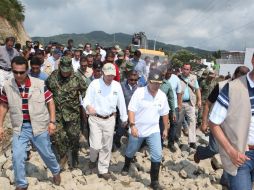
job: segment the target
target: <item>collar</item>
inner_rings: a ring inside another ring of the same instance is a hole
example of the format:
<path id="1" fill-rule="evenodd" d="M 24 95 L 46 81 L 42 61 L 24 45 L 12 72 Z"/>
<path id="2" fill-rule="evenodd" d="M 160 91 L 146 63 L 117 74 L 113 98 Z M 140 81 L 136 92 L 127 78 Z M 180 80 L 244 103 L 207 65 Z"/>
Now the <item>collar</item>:
<path id="1" fill-rule="evenodd" d="M 30 87 L 31 86 L 31 82 L 29 77 L 28 75 L 25 81 L 25 87 Z M 16 83 L 18 87 L 21 87 L 21 84 L 17 81 L 15 80 Z"/>
<path id="2" fill-rule="evenodd" d="M 247 75 L 247 79 L 249 83 L 251 88 L 254 88 L 254 81 L 250 78 L 249 74 L 250 76 L 250 71 Z"/>

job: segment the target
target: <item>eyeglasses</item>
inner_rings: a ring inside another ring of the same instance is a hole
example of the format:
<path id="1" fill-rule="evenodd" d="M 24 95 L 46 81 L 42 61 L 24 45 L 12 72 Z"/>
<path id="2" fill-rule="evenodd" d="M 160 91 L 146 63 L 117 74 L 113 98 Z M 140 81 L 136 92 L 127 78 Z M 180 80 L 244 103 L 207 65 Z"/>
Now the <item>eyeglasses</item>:
<path id="1" fill-rule="evenodd" d="M 11 71 L 15 74 L 18 74 L 22 75 L 26 73 L 26 71 L 19 71 L 13 70 Z"/>
<path id="2" fill-rule="evenodd" d="M 137 82 L 139 80 L 137 79 L 129 79 L 129 81 L 133 82 Z"/>

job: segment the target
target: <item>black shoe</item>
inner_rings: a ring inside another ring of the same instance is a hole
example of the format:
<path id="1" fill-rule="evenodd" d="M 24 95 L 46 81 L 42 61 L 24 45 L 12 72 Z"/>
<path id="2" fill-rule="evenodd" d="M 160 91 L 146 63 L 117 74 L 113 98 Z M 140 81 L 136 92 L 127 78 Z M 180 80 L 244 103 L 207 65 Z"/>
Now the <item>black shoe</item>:
<path id="1" fill-rule="evenodd" d="M 114 182 L 117 178 L 116 177 L 109 173 L 106 173 L 102 174 L 98 174 L 98 177 L 101 178 L 105 179 L 107 181 L 110 179 L 112 179 Z"/>
<path id="2" fill-rule="evenodd" d="M 189 147 L 194 149 L 198 148 L 197 147 L 195 143 L 189 143 Z"/>
<path id="3" fill-rule="evenodd" d="M 168 147 L 170 151 L 174 153 L 175 151 L 176 153 L 177 149 L 174 145 L 175 144 L 172 143 L 168 144 Z"/>
<path id="4" fill-rule="evenodd" d="M 197 151 L 194 155 L 194 160 L 196 164 L 197 162 L 197 165 L 200 161 L 199 157 L 198 159 Z"/>
<path id="5" fill-rule="evenodd" d="M 153 181 L 152 183 L 151 181 L 150 187 L 154 190 L 162 190 L 166 188 L 162 186 L 161 186 L 158 181 Z"/>
<path id="6" fill-rule="evenodd" d="M 132 159 L 126 156 L 125 157 L 125 163 L 123 168 L 121 172 L 122 175 L 124 176 L 128 175 L 129 171 L 130 164 L 132 160 Z"/>
<path id="7" fill-rule="evenodd" d="M 97 162 L 95 162 L 89 161 L 89 169 L 93 169 L 97 167 Z"/>

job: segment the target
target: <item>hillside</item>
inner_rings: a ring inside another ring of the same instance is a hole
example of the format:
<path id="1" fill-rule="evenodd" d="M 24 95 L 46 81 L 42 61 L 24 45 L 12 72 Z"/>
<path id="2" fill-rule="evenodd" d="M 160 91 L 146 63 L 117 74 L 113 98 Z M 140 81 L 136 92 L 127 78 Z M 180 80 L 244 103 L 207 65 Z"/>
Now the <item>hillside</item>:
<path id="1" fill-rule="evenodd" d="M 68 39 L 73 39 L 76 46 L 79 44 L 83 44 L 87 42 L 91 43 L 92 44 L 98 43 L 105 47 L 114 46 L 112 45 L 116 44 L 120 45 L 120 47 L 124 48 L 130 44 L 132 39 L 132 35 L 121 33 L 109 34 L 102 31 L 94 31 L 86 34 L 64 34 L 47 37 L 33 37 L 31 38 L 35 41 L 39 41 L 43 44 L 47 44 L 51 41 L 60 42 L 58 43 L 66 44 Z M 204 50 L 191 47 L 184 47 L 176 45 L 162 43 L 157 41 L 156 44 L 156 49 L 163 48 L 166 52 L 170 51 L 171 52 L 176 52 L 176 51 L 184 49 L 196 54 L 202 57 L 206 57 L 212 54 L 212 52 Z M 153 49 L 154 45 L 154 40 L 148 40 L 148 47 L 149 49 Z"/>
<path id="2" fill-rule="evenodd" d="M 25 44 L 25 41 L 30 39 L 25 30 L 23 24 L 24 18 L 25 20 L 24 12 L 24 8 L 22 4 L 17 0 L 0 0 L 0 44 L 4 43 L 5 38 L 9 36 L 14 36 L 18 40 L 16 41 L 22 43 L 20 44 Z"/>

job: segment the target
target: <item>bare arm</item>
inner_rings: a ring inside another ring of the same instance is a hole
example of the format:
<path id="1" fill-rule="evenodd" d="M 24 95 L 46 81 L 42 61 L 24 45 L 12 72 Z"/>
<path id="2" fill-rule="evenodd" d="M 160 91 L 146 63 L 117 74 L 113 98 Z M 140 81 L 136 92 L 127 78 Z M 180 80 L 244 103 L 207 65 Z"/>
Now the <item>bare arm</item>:
<path id="1" fill-rule="evenodd" d="M 243 154 L 233 147 L 226 136 L 225 135 L 220 126 L 215 124 L 211 122 L 209 122 L 209 125 L 212 132 L 214 136 L 218 141 L 225 151 L 229 156 L 233 164 L 238 167 L 242 165 L 246 160 L 251 160 L 244 154 Z"/>
<path id="2" fill-rule="evenodd" d="M 177 100 L 179 112 L 182 108 L 182 93 L 177 93 Z"/>
<path id="3" fill-rule="evenodd" d="M 48 131 L 51 136 L 55 131 L 56 129 L 56 125 L 54 123 L 50 123 L 52 122 L 55 122 L 56 121 L 55 112 L 55 104 L 53 98 L 47 103 L 47 105 L 49 112 L 50 120 L 51 122 L 49 123 L 48 127 Z"/>
<path id="4" fill-rule="evenodd" d="M 162 117 L 164 127 L 163 134 L 163 136 L 162 134 L 163 139 L 167 139 L 168 133 L 168 131 L 170 127 L 168 114 L 163 116 Z"/>
<path id="5" fill-rule="evenodd" d="M 6 115 L 6 114 L 8 111 L 8 105 L 4 103 L 0 103 L 0 141 L 3 139 L 4 135 L 4 131 L 3 127 L 4 119 Z"/>
<path id="6" fill-rule="evenodd" d="M 128 115 L 131 131 L 131 135 L 135 137 L 138 137 L 138 130 L 135 126 L 135 113 L 132 111 L 128 111 Z"/>
<path id="7" fill-rule="evenodd" d="M 201 93 L 200 89 L 197 89 L 196 92 L 197 100 L 197 104 L 198 108 L 201 108 Z"/>
<path id="8" fill-rule="evenodd" d="M 208 100 L 206 100 L 203 110 L 202 115 L 202 123 L 200 129 L 203 133 L 207 133 L 208 131 L 207 132 L 208 128 L 208 116 L 211 105 L 212 105 L 210 101 Z"/>

